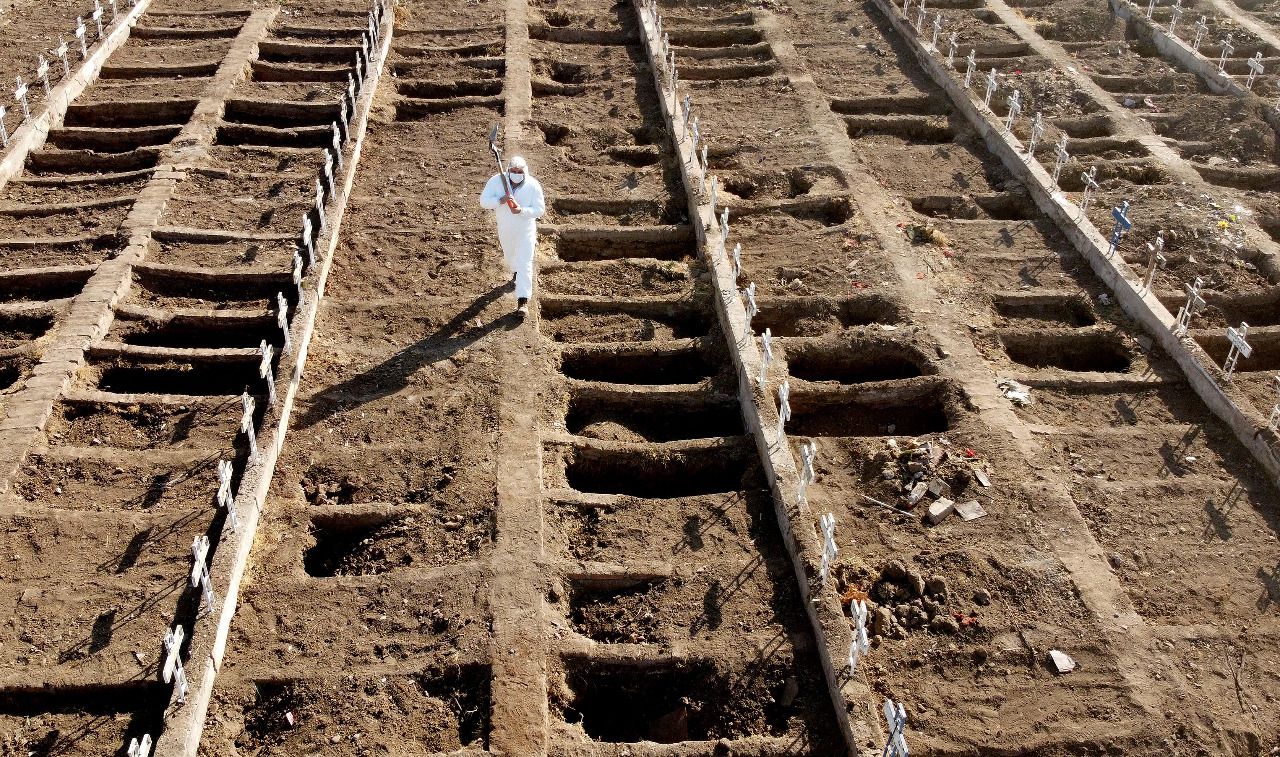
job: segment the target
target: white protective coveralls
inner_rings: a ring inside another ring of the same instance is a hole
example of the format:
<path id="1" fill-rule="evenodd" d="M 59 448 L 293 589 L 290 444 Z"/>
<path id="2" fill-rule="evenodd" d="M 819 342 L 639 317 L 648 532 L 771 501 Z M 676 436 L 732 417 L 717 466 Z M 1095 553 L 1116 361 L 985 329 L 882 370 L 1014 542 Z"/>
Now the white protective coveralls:
<path id="1" fill-rule="evenodd" d="M 507 265 L 516 274 L 516 289 L 515 294 L 518 299 L 527 299 L 531 297 L 533 288 L 533 266 L 537 237 L 537 220 L 545 214 L 545 201 L 543 189 L 538 181 L 527 173 L 521 183 L 512 182 L 513 197 L 521 209 L 519 213 L 514 213 L 501 201 L 506 194 L 501 174 L 495 174 L 487 183 L 480 197 L 480 203 L 483 208 L 496 211 L 497 231 Z M 513 167 L 524 162 L 518 158 L 512 158 Z"/>

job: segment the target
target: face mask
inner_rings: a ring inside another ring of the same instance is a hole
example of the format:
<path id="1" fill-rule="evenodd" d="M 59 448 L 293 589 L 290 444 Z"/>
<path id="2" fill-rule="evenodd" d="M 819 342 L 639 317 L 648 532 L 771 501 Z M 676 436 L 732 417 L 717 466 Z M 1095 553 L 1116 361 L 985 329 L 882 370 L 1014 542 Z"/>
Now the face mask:
<path id="1" fill-rule="evenodd" d="M 513 185 L 518 185 L 522 184 L 525 179 L 525 174 L 519 173 L 509 172 L 509 179 Z"/>

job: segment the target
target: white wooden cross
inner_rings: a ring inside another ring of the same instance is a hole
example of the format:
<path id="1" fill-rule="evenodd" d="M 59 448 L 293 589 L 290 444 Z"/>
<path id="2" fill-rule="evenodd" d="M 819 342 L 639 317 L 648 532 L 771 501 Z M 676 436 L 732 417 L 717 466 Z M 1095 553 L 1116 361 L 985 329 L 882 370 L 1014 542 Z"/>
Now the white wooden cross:
<path id="1" fill-rule="evenodd" d="M 1171 19 L 1167 31 L 1170 36 L 1176 36 L 1175 32 L 1176 26 L 1180 20 L 1184 12 L 1184 10 L 1181 5 L 1181 0 L 1175 0 L 1175 2 L 1171 9 Z"/>
<path id="2" fill-rule="evenodd" d="M 274 348 L 263 339 L 260 344 L 260 351 L 261 359 L 259 367 L 259 372 L 260 376 L 265 382 L 268 390 L 269 404 L 273 408 L 277 402 L 277 397 L 272 362 L 274 354 Z"/>
<path id="3" fill-rule="evenodd" d="M 918 35 L 923 35 L 924 23 L 927 15 L 926 0 L 921 0 L 918 6 L 917 13 L 917 17 L 915 27 Z"/>
<path id="4" fill-rule="evenodd" d="M 989 108 L 991 100 L 998 87 L 998 76 L 996 68 L 992 67 L 986 78 L 987 80 L 987 86 L 983 102 L 984 107 Z"/>
<path id="5" fill-rule="evenodd" d="M 1265 69 L 1262 61 L 1263 57 L 1261 51 L 1255 53 L 1255 56 L 1248 61 L 1250 71 L 1246 80 L 1246 88 L 1251 90 L 1257 78 L 1264 73 Z"/>
<path id="6" fill-rule="evenodd" d="M 752 334 L 751 323 L 754 317 L 758 314 L 759 310 L 756 300 L 756 285 L 754 281 L 743 290 L 746 301 L 746 308 L 745 337 L 750 338 Z"/>
<path id="7" fill-rule="evenodd" d="M 834 515 L 830 512 L 819 517 L 823 538 L 823 544 L 821 558 L 820 577 L 822 586 L 827 586 L 829 579 L 831 565 L 838 553 L 838 547 L 835 540 L 835 522 Z"/>
<path id="8" fill-rule="evenodd" d="M 325 191 L 321 181 L 318 177 L 315 181 L 315 211 L 319 224 L 319 229 L 322 234 L 326 230 L 327 226 L 325 215 Z"/>
<path id="9" fill-rule="evenodd" d="M 64 78 L 70 75 L 69 61 L 68 57 L 69 49 L 68 45 L 64 38 L 60 37 L 60 44 L 53 52 L 60 60 L 63 66 L 64 72 Z"/>
<path id="10" fill-rule="evenodd" d="M 309 214 L 304 215 L 302 235 L 301 240 L 301 246 L 306 255 L 307 266 L 314 265 L 316 256 L 314 243 L 315 239 L 314 228 Z"/>
<path id="11" fill-rule="evenodd" d="M 1129 217 L 1130 201 L 1124 200 L 1121 206 L 1113 208 L 1112 215 L 1115 222 L 1109 241 L 1108 256 L 1114 255 L 1122 238 L 1132 227 L 1132 222 Z"/>
<path id="12" fill-rule="evenodd" d="M 1159 231 L 1154 242 L 1147 245 L 1149 254 L 1148 267 L 1147 271 L 1144 277 L 1143 289 L 1150 292 L 1154 282 L 1155 275 L 1157 268 L 1162 267 L 1166 261 L 1162 253 L 1165 245 L 1165 240 L 1162 231 Z"/>
<path id="13" fill-rule="evenodd" d="M 144 734 L 141 739 L 135 738 L 131 739 L 127 752 L 127 757 L 150 757 L 152 745 L 152 737 L 148 734 Z"/>
<path id="14" fill-rule="evenodd" d="M 91 17 L 97 28 L 97 38 L 101 39 L 104 35 L 103 20 L 104 10 L 101 4 L 100 0 L 94 0 L 94 9 Z"/>
<path id="15" fill-rule="evenodd" d="M 364 83 L 364 77 L 360 62 L 360 53 L 358 50 L 355 55 L 355 64 L 352 73 L 354 77 L 355 85 L 355 89 L 357 96 L 362 92 Z"/>
<path id="16" fill-rule="evenodd" d="M 769 367 L 773 360 L 772 339 L 771 330 L 767 327 L 762 334 L 762 356 L 761 367 L 758 382 L 763 387 L 767 380 L 768 371 Z"/>
<path id="17" fill-rule="evenodd" d="M 669 59 L 670 83 L 670 87 L 673 97 L 677 96 L 679 83 L 678 70 L 675 51 L 671 49 Z"/>
<path id="18" fill-rule="evenodd" d="M 1184 288 L 1188 296 L 1186 303 L 1179 310 L 1174 330 L 1175 336 L 1183 336 L 1188 330 L 1192 317 L 1203 309 L 1206 303 L 1202 296 L 1203 282 L 1201 278 L 1197 277 L 1192 284 L 1185 284 Z"/>
<path id="19" fill-rule="evenodd" d="M 340 129 L 337 123 L 334 123 L 332 127 L 332 136 L 331 147 L 336 165 L 339 170 L 343 169 L 342 147 L 344 140 Z"/>
<path id="20" fill-rule="evenodd" d="M 1081 215 L 1085 213 L 1091 203 L 1093 193 L 1097 191 L 1099 185 L 1096 179 L 1097 173 L 1097 166 L 1091 166 L 1089 170 L 1082 173 L 1081 177 L 1085 187 L 1081 203 Z"/>
<path id="21" fill-rule="evenodd" d="M 333 156 L 330 151 L 325 150 L 325 163 L 322 169 L 322 174 L 328 195 L 332 195 L 336 188 L 336 179 L 334 171 L 335 166 Z"/>
<path id="22" fill-rule="evenodd" d="M 1208 30 L 1207 17 L 1202 15 L 1198 20 L 1194 26 L 1195 32 L 1192 46 L 1194 51 L 1198 51 Z"/>
<path id="23" fill-rule="evenodd" d="M 17 87 L 14 91 L 14 95 L 21 105 L 25 119 L 30 117 L 30 113 L 28 99 L 28 89 L 27 85 L 19 75 L 15 79 L 17 83 Z"/>
<path id="24" fill-rule="evenodd" d="M 339 119 L 334 123 L 338 125 L 344 141 L 349 133 L 349 127 L 352 116 L 352 110 L 349 106 L 346 98 L 344 96 L 340 101 L 340 106 Z"/>
<path id="25" fill-rule="evenodd" d="M 869 652 L 870 646 L 867 630 L 867 624 L 868 610 L 865 600 L 854 600 L 851 604 L 851 609 L 854 621 L 854 626 L 847 661 L 850 674 L 856 672 L 858 660 Z"/>
<path id="26" fill-rule="evenodd" d="M 816 472 L 814 466 L 816 459 L 816 443 L 812 440 L 800 443 L 800 449 L 802 464 L 798 485 L 798 500 L 802 503 L 806 501 L 806 495 L 807 487 L 816 481 Z"/>
<path id="27" fill-rule="evenodd" d="M 727 239 L 729 232 L 729 208 L 723 208 L 719 218 L 721 237 Z"/>
<path id="28" fill-rule="evenodd" d="M 692 137 L 691 142 L 691 150 L 697 151 L 702 140 L 699 118 L 695 116 L 692 122 L 691 133 Z M 705 167 L 705 160 L 703 166 Z"/>
<path id="29" fill-rule="evenodd" d="M 49 79 L 49 72 L 50 66 L 48 61 L 43 54 L 39 54 L 38 59 L 38 63 L 36 71 L 38 77 L 42 82 L 46 98 L 50 96 L 51 85 Z"/>
<path id="30" fill-rule="evenodd" d="M 282 354 L 290 354 L 292 345 L 289 326 L 288 309 L 288 304 L 282 292 L 277 292 L 276 323 L 281 332 L 283 341 L 282 348 Z"/>
<path id="31" fill-rule="evenodd" d="M 971 50 L 967 58 L 967 66 L 964 81 L 964 86 L 966 90 L 971 87 L 974 74 L 976 70 L 976 50 L 971 48 Z"/>
<path id="32" fill-rule="evenodd" d="M 791 419 L 792 412 L 789 400 L 790 396 L 790 392 L 789 381 L 785 380 L 779 385 L 777 392 L 778 398 L 778 419 L 777 434 L 780 439 L 784 436 L 786 423 Z"/>
<path id="33" fill-rule="evenodd" d="M 256 401 L 246 390 L 242 395 L 242 418 L 239 430 L 245 435 L 249 448 L 249 463 L 256 462 L 259 453 L 254 425 L 254 415 L 256 407 Z"/>
<path id="34" fill-rule="evenodd" d="M 1229 383 L 1236 368 L 1239 357 L 1250 358 L 1253 348 L 1247 341 L 1249 327 L 1247 323 L 1241 322 L 1239 329 L 1228 327 L 1227 336 L 1231 345 L 1223 367 L 1225 378 Z"/>
<path id="35" fill-rule="evenodd" d="M 233 469 L 231 461 L 220 460 L 218 465 L 219 485 L 217 496 L 218 505 L 226 509 L 228 519 L 233 529 L 238 532 L 238 517 L 236 511 L 235 497 L 231 490 Z"/>
<path id="36" fill-rule="evenodd" d="M 1232 35 L 1228 34 L 1222 43 L 1218 69 L 1220 73 L 1225 75 L 1225 64 L 1228 57 L 1236 50 L 1232 42 Z"/>
<path id="37" fill-rule="evenodd" d="M 718 177 L 713 176 L 711 179 L 710 194 L 710 207 L 711 215 L 714 219 L 716 215 L 718 196 Z"/>
<path id="38" fill-rule="evenodd" d="M 1012 133 L 1013 126 L 1022 109 L 1020 90 L 1014 90 L 1007 100 L 1009 110 L 1005 122 L 1005 130 Z"/>
<path id="39" fill-rule="evenodd" d="M 954 66 L 955 55 L 957 50 L 958 40 L 958 32 L 953 31 L 950 35 L 949 40 L 949 48 L 947 60 L 948 69 L 952 69 Z"/>
<path id="40" fill-rule="evenodd" d="M 703 175 L 704 189 L 705 187 L 705 172 L 708 166 L 708 145 L 703 144 L 700 153 L 700 162 Z"/>
<path id="41" fill-rule="evenodd" d="M 351 108 L 354 109 L 357 97 L 355 82 L 352 74 L 348 73 L 347 76 L 348 85 L 346 91 L 346 98 L 349 102 Z"/>
<path id="42" fill-rule="evenodd" d="M 186 675 L 180 655 L 185 633 L 182 626 L 178 625 L 166 631 L 163 642 L 165 653 L 165 660 L 162 670 L 162 676 L 165 683 L 174 683 L 178 693 L 178 703 L 185 703 L 188 692 L 188 687 Z"/>
<path id="43" fill-rule="evenodd" d="M 933 32 L 932 36 L 931 47 L 934 51 L 938 51 L 938 43 L 943 24 L 942 15 L 941 11 L 937 11 L 934 18 L 933 25 Z"/>
<path id="44" fill-rule="evenodd" d="M 904 707 L 890 699 L 886 698 L 883 708 L 889 730 L 886 743 L 881 757 L 908 757 L 909 751 L 905 739 L 905 730 L 907 723 L 907 716 Z"/>
<path id="45" fill-rule="evenodd" d="M 4 120 L 7 114 L 7 108 L 0 104 L 0 147 L 7 147 L 9 136 Z"/>
<path id="46" fill-rule="evenodd" d="M 686 94 L 681 102 L 682 114 L 682 130 L 687 134 L 688 132 L 690 119 L 692 114 L 691 107 L 691 96 Z"/>
<path id="47" fill-rule="evenodd" d="M 206 534 L 195 537 L 192 545 L 193 565 L 190 576 L 190 583 L 192 588 L 202 587 L 207 612 L 212 613 L 215 602 L 215 595 L 212 588 L 208 567 L 207 559 L 210 548 L 210 542 Z"/>
<path id="48" fill-rule="evenodd" d="M 910 0 L 903 0 L 903 11 L 904 17 L 908 17 L 908 13 L 910 9 L 910 4 L 911 4 Z"/>
<path id="49" fill-rule="evenodd" d="M 82 18 L 77 16 L 77 26 L 74 33 L 81 45 L 82 59 L 87 59 L 88 55 L 87 48 L 87 28 Z"/>
<path id="50" fill-rule="evenodd" d="M 1268 422 L 1269 429 L 1273 432 L 1280 430 L 1280 401 L 1277 401 L 1272 410 Z M 1275 385 L 1278 397 L 1280 397 L 1280 374 L 1276 374 L 1273 378 Z"/>
<path id="51" fill-rule="evenodd" d="M 112 13 L 112 20 L 114 20 L 118 14 L 117 0 L 110 0 L 109 3 Z"/>
<path id="52" fill-rule="evenodd" d="M 1146 16 L 1149 20 L 1153 20 L 1154 11 L 1156 0 L 1149 0 L 1147 9 Z"/>
<path id="53" fill-rule="evenodd" d="M 1068 138 L 1066 134 L 1062 134 L 1060 140 L 1055 149 L 1055 165 L 1052 177 L 1054 185 L 1057 185 L 1063 169 L 1067 163 L 1070 157 L 1067 149 Z"/>
<path id="54" fill-rule="evenodd" d="M 303 294 L 304 296 L 302 281 L 303 277 L 304 263 L 301 255 L 295 251 L 293 262 L 292 279 L 295 286 L 297 301 L 300 306 L 303 301 Z"/>
<path id="55" fill-rule="evenodd" d="M 1037 112 L 1033 120 L 1030 139 L 1027 150 L 1028 154 L 1033 155 L 1038 144 L 1043 137 L 1046 131 L 1041 112 Z"/>
<path id="56" fill-rule="evenodd" d="M 742 267 L 741 258 L 742 248 L 740 243 L 734 245 L 735 246 L 732 253 L 732 258 L 734 269 L 734 275 L 735 281 L 742 275 Z"/>

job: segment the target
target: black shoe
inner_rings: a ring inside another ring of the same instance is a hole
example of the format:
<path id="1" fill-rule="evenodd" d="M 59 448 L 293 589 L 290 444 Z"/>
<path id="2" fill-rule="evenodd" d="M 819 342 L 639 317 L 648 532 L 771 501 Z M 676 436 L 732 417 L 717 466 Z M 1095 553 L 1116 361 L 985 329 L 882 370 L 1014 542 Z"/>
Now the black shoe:
<path id="1" fill-rule="evenodd" d="M 527 315 L 529 310 L 528 303 L 529 302 L 528 298 L 518 298 L 516 312 L 522 316 Z"/>

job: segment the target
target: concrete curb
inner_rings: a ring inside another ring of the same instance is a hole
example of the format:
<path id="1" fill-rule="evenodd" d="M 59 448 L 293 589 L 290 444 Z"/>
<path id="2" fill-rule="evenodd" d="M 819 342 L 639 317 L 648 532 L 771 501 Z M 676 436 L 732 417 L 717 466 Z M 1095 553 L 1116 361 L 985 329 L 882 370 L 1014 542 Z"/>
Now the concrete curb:
<path id="1" fill-rule="evenodd" d="M 151 4 L 151 0 L 140 0 L 128 13 L 113 21 L 114 29 L 101 41 L 73 74 L 51 89 L 44 111 L 24 121 L 10 138 L 7 150 L 0 164 L 0 189 L 23 171 L 29 155 L 43 146 L 51 129 L 61 124 L 71 102 L 96 81 L 108 58 L 127 41 L 134 25 Z"/>
<path id="2" fill-rule="evenodd" d="M 216 676 L 224 658 L 231 623 L 238 603 L 238 591 L 245 574 L 260 517 L 267 498 L 274 468 L 283 446 L 327 280 L 339 240 L 339 234 L 368 129 L 369 115 L 384 71 L 394 32 L 394 12 L 387 12 L 381 31 L 382 41 L 377 52 L 376 67 L 372 65 L 350 129 L 353 138 L 343 160 L 343 178 L 327 207 L 328 230 L 317 245 L 319 254 L 312 286 L 304 278 L 305 300 L 296 307 L 290 333 L 294 351 L 280 362 L 277 385 L 288 369 L 288 384 L 280 393 L 279 410 L 269 413 L 274 422 L 259 430 L 259 460 L 245 469 L 236 498 L 241 528 L 238 533 L 226 526 L 210 565 L 210 575 L 219 604 L 216 614 L 198 618 L 189 637 L 187 674 L 191 691 L 186 704 L 179 706 L 171 702 L 165 730 L 156 742 L 156 757 L 193 757 L 197 754 Z"/>
<path id="3" fill-rule="evenodd" d="M 850 677 L 844 664 L 852 637 L 852 628 L 834 591 L 824 589 L 818 582 L 821 548 L 814 517 L 806 503 L 799 502 L 798 470 L 785 435 L 778 434 L 778 413 L 767 387 L 757 386 L 754 379 L 760 372 L 762 356 L 753 334 L 749 338 L 746 312 L 728 257 L 720 253 L 726 241 L 721 235 L 718 219 L 713 218 L 709 198 L 701 194 L 702 175 L 693 168 L 700 163 L 676 115 L 680 106 L 663 77 L 659 51 L 661 43 L 655 28 L 646 21 L 638 0 L 632 0 L 641 21 L 642 37 L 665 119 L 676 151 L 701 256 L 709 267 L 716 293 L 716 309 L 727 340 L 733 347 L 730 353 L 739 381 L 739 397 L 746 425 L 753 437 L 770 486 L 777 520 L 805 605 L 840 731 L 849 755 L 859 755 L 858 742 L 876 739 L 880 733 L 869 704 L 876 698 L 861 677 Z"/>
<path id="4" fill-rule="evenodd" d="M 1170 59 L 1203 80 L 1208 87 L 1217 94 L 1231 94 L 1237 96 L 1244 96 L 1249 92 L 1231 77 L 1220 73 L 1215 63 L 1197 52 L 1181 39 L 1171 35 L 1137 10 L 1135 5 L 1124 0 L 1109 0 L 1113 15 L 1140 28 L 1151 40 L 1163 57 Z"/>
<path id="5" fill-rule="evenodd" d="M 1175 361 L 1196 393 L 1215 415 L 1222 420 L 1276 482 L 1280 482 L 1280 460 L 1275 449 L 1280 438 L 1266 427 L 1264 419 L 1244 409 L 1242 393 L 1222 381 L 1222 373 L 1195 341 L 1177 338 L 1171 331 L 1176 319 L 1152 293 L 1145 290 L 1119 256 L 1108 257 L 1108 239 L 1056 188 L 1049 173 L 1025 151 L 1022 143 L 1004 130 L 1001 121 L 967 94 L 960 81 L 947 70 L 944 62 L 931 54 L 895 5 L 887 0 L 872 0 L 911 48 L 921 66 L 936 84 L 944 90 L 957 109 L 982 137 L 988 147 L 1029 191 L 1040 210 L 1056 224 L 1088 262 L 1094 271 L 1111 289 L 1127 315 L 1137 321 Z"/>

